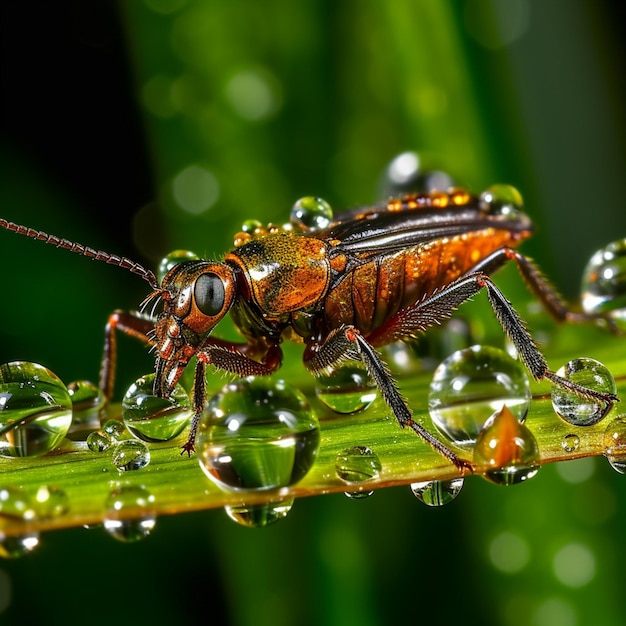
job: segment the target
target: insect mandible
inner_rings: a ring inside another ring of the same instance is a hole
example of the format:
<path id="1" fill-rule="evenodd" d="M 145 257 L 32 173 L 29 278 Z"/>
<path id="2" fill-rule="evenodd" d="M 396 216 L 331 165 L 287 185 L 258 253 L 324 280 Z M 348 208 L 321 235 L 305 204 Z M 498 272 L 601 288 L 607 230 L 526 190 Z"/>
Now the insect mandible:
<path id="1" fill-rule="evenodd" d="M 586 322 L 594 317 L 571 311 L 536 266 L 516 249 L 532 232 L 531 220 L 522 212 L 515 190 L 499 186 L 475 196 L 459 188 L 405 195 L 376 205 L 351 209 L 324 223 L 306 224 L 297 218 L 289 225 L 239 233 L 234 248 L 222 261 L 190 260 L 174 265 L 159 284 L 154 274 L 136 262 L 1 219 L 0 227 L 129 270 L 145 279 L 153 289 L 142 305 L 142 310 L 151 302 L 160 302 L 163 310 L 155 317 L 120 310 L 109 316 L 99 385 L 109 400 L 113 393 L 117 331 L 132 335 L 152 345 L 156 353 L 154 393 L 168 398 L 191 359 L 196 358 L 193 392 L 194 415 L 188 439 L 182 451 L 193 452 L 196 432 L 206 400 L 206 365 L 241 376 L 269 375 L 279 368 L 282 360 L 281 341 L 288 339 L 304 343 L 304 365 L 314 375 L 327 374 L 346 360 L 362 361 L 400 425 L 414 431 L 462 472 L 472 472 L 471 462 L 461 458 L 416 421 L 377 349 L 390 343 L 413 338 L 450 317 L 459 306 L 484 289 L 494 313 L 534 380 L 544 379 L 602 405 L 606 414 L 618 398 L 613 394 L 595 391 L 562 378 L 552 371 L 517 313 L 490 276 L 509 261 L 514 261 L 529 288 L 558 321 Z M 232 343 L 212 336 L 213 328 L 229 313 L 245 341 Z M 295 207 L 318 202 L 303 198 Z"/>

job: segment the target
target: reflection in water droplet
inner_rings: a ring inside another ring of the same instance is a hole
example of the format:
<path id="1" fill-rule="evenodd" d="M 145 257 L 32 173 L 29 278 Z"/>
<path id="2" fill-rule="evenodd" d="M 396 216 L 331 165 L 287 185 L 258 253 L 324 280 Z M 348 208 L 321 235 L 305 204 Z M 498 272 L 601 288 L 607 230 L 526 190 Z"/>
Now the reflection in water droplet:
<path id="1" fill-rule="evenodd" d="M 622 330 L 626 330 L 626 238 L 614 242 L 595 253 L 590 260 L 583 273 L 582 290 L 582 305 L 585 312 L 592 314 L 607 314 Z"/>
<path id="2" fill-rule="evenodd" d="M 480 431 L 488 418 L 496 411 L 500 410 L 505 404 L 520 422 L 524 421 L 529 408 L 531 395 L 527 375 L 519 362 L 514 360 L 503 350 L 487 346 L 474 346 L 453 353 L 436 368 L 430 387 L 429 402 L 430 416 L 436 428 L 455 445 L 467 449 L 473 446 Z"/>
<path id="3" fill-rule="evenodd" d="M 104 528 L 114 538 L 123 542 L 135 542 L 145 538 L 151 533 L 156 524 L 156 516 L 154 508 L 155 497 L 143 486 L 121 486 L 112 490 L 105 503 Z"/>
<path id="4" fill-rule="evenodd" d="M 69 499 L 65 491 L 57 487 L 48 485 L 44 485 L 39 487 L 35 495 L 35 502 L 37 517 L 40 519 L 53 519 L 66 514 L 69 509 Z"/>
<path id="5" fill-rule="evenodd" d="M 144 441 L 153 442 L 166 441 L 172 439 L 182 432 L 188 423 L 193 413 L 189 396 L 181 385 L 177 384 L 169 398 L 160 398 L 153 394 L 154 374 L 149 374 L 138 379 L 127 391 L 122 401 L 122 418 L 126 426 L 131 433 Z"/>
<path id="6" fill-rule="evenodd" d="M 410 486 L 412 492 L 420 501 L 429 506 L 433 507 L 446 505 L 454 500 L 460 492 L 464 483 L 464 479 L 461 477 L 449 480 L 439 481 L 429 481 L 412 483 Z"/>
<path id="7" fill-rule="evenodd" d="M 11 458 L 42 455 L 57 447 L 67 434 L 72 422 L 72 403 L 66 387 L 54 373 L 39 364 L 21 361 L 0 365 L 0 456 Z"/>
<path id="8" fill-rule="evenodd" d="M 329 204 L 323 199 L 310 196 L 301 198 L 294 203 L 290 216 L 290 221 L 292 225 L 300 230 L 307 232 L 315 232 L 324 229 L 329 225 L 333 218 L 333 211 Z"/>
<path id="9" fill-rule="evenodd" d="M 538 473 L 540 456 L 538 445 L 535 438 L 527 427 L 519 422 L 506 405 L 488 420 L 477 439 L 474 451 L 474 462 L 478 467 L 478 471 L 484 471 L 485 478 L 496 484 L 505 485 L 512 485 L 528 480 Z"/>
<path id="10" fill-rule="evenodd" d="M 39 533 L 28 530 L 28 522 L 34 521 L 36 516 L 35 510 L 29 497 L 21 488 L 10 486 L 0 488 L 0 557 L 7 558 L 17 558 L 25 555 L 33 551 L 39 543 Z"/>
<path id="11" fill-rule="evenodd" d="M 275 523 L 285 518 L 292 508 L 294 501 L 292 498 L 287 500 L 277 501 L 254 505 L 229 505 L 225 507 L 226 514 L 234 521 L 244 526 L 254 528 L 265 527 Z"/>
<path id="12" fill-rule="evenodd" d="M 157 277 L 160 284 L 167 273 L 177 265 L 183 262 L 201 259 L 198 255 L 193 252 L 185 250 L 176 250 L 171 252 L 161 259 L 158 266 Z"/>
<path id="13" fill-rule="evenodd" d="M 67 389 L 71 399 L 72 404 L 73 420 L 71 428 L 71 433 L 85 433 L 100 427 L 100 414 L 106 403 L 106 400 L 102 391 L 94 384 L 89 381 L 80 380 L 72 382 L 68 384 Z"/>
<path id="14" fill-rule="evenodd" d="M 566 452 L 571 453 L 577 450 L 579 446 L 580 442 L 580 438 L 575 434 L 568 434 L 563 437 L 561 444 L 562 449 Z"/>
<path id="15" fill-rule="evenodd" d="M 604 441 L 605 455 L 612 467 L 618 472 L 622 474 L 626 474 L 626 413 L 616 417 L 607 427 L 604 433 Z"/>
<path id="16" fill-rule="evenodd" d="M 335 469 L 338 477 L 342 480 L 348 483 L 358 483 L 377 478 L 382 468 L 382 465 L 378 456 L 369 447 L 363 446 L 353 446 L 342 451 L 337 454 L 335 462 Z"/>
<path id="17" fill-rule="evenodd" d="M 317 377 L 315 390 L 317 396 L 325 405 L 336 413 L 349 414 L 365 410 L 377 397 L 377 386 L 371 378 L 364 367 L 357 364 L 338 367 L 330 374 Z"/>
<path id="18" fill-rule="evenodd" d="M 520 192 L 514 186 L 503 184 L 495 184 L 490 187 L 480 195 L 480 201 L 481 209 L 486 213 L 492 216 L 508 220 L 518 217 L 523 208 L 523 199 Z"/>
<path id="19" fill-rule="evenodd" d="M 115 446 L 112 457 L 112 461 L 119 471 L 132 471 L 141 469 L 147 466 L 150 461 L 150 453 L 147 447 L 141 441 L 133 440 L 127 440 L 119 443 Z"/>
<path id="20" fill-rule="evenodd" d="M 109 439 L 113 441 L 117 441 L 122 440 L 126 433 L 126 428 L 123 422 L 119 420 L 115 419 L 109 419 L 104 423 L 102 427 L 102 431 Z"/>
<path id="21" fill-rule="evenodd" d="M 89 449 L 93 452 L 98 452 L 98 453 L 106 451 L 111 445 L 111 441 L 110 438 L 100 431 L 94 431 L 88 435 L 87 440 L 87 445 Z"/>
<path id="22" fill-rule="evenodd" d="M 559 386 L 553 384 L 551 394 L 553 408 L 560 417 L 569 423 L 576 426 L 590 426 L 600 421 L 603 416 L 604 404 L 582 397 Z M 611 373 L 602 363 L 590 358 L 579 358 L 570 361 L 557 371 L 557 375 L 567 380 L 593 390 L 615 394 L 617 390 L 615 381 Z"/>
<path id="23" fill-rule="evenodd" d="M 202 418 L 198 433 L 196 449 L 201 467 L 208 477 L 219 486 L 226 489 L 245 490 L 262 490 L 282 487 L 294 484 L 304 477 L 310 469 L 316 457 L 320 438 L 318 420 L 303 394 L 283 381 L 250 377 L 229 383 L 217 394 L 210 399 Z"/>
<path id="24" fill-rule="evenodd" d="M 373 495 L 374 491 L 372 490 L 363 490 L 359 491 L 354 491 L 344 492 L 344 495 L 350 499 L 359 500 L 368 498 Z"/>

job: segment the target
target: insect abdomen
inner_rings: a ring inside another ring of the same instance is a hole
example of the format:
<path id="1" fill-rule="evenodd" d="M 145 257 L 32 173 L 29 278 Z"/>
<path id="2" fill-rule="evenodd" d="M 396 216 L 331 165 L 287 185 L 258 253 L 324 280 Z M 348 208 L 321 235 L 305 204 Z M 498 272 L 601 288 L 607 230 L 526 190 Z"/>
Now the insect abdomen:
<path id="1" fill-rule="evenodd" d="M 439 239 L 368 260 L 366 255 L 362 255 L 363 262 L 351 272 L 333 289 L 327 294 L 324 305 L 325 317 L 331 329 L 346 325 L 353 325 L 366 335 L 378 328 L 399 310 L 427 297 L 460 276 L 470 271 L 482 259 L 503 246 L 516 246 L 519 242 L 519 236 L 512 236 L 508 231 L 489 228 L 484 230 Z"/>

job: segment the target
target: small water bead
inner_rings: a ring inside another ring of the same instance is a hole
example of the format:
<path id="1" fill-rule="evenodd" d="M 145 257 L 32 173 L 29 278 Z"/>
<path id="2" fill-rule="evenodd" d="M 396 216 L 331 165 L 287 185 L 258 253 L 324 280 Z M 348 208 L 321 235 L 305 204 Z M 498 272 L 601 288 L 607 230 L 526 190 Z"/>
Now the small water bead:
<path id="1" fill-rule="evenodd" d="M 152 531 L 156 525 L 155 500 L 154 496 L 143 486 L 120 486 L 112 490 L 105 502 L 104 528 L 113 538 L 126 543 L 135 542 L 146 538 Z"/>
<path id="2" fill-rule="evenodd" d="M 157 274 L 157 278 L 160 284 L 167 273 L 177 265 L 184 262 L 200 260 L 199 256 L 193 252 L 185 250 L 175 250 L 166 255 L 159 263 Z"/>
<path id="3" fill-rule="evenodd" d="M 605 407 L 602 403 L 583 397 L 554 384 L 551 393 L 553 408 L 558 415 L 567 422 L 576 426 L 590 426 L 599 422 L 604 416 Z M 617 390 L 615 381 L 611 373 L 602 363 L 590 358 L 578 358 L 569 362 L 557 371 L 557 375 L 567 380 L 596 391 L 615 394 Z"/>
<path id="4" fill-rule="evenodd" d="M 57 487 L 49 485 L 43 485 L 38 488 L 34 498 L 37 517 L 40 519 L 53 519 L 65 515 L 69 509 L 69 499 L 65 491 Z"/>
<path id="5" fill-rule="evenodd" d="M 138 379 L 128 390 L 123 398 L 121 411 L 124 424 L 133 435 L 145 441 L 152 442 L 168 441 L 178 436 L 187 425 L 193 413 L 189 396 L 181 385 L 177 384 L 169 398 L 160 398 L 153 394 L 154 374 L 149 374 Z"/>
<path id="6" fill-rule="evenodd" d="M 474 449 L 473 459 L 479 470 L 483 470 L 487 479 L 493 483 L 507 486 L 520 483 L 534 477 L 538 471 L 540 458 L 539 449 L 536 439 L 527 427 L 518 421 L 511 411 L 505 405 L 488 420 L 478 437 Z"/>
<path id="7" fill-rule="evenodd" d="M 359 445 L 345 449 L 337 454 L 335 461 L 335 470 L 338 477 L 346 483 L 359 483 L 378 478 L 382 467 L 381 461 L 376 453 L 368 447 Z"/>
<path id="8" fill-rule="evenodd" d="M 285 518 L 292 508 L 294 501 L 293 499 L 283 500 L 254 505 L 228 505 L 224 509 L 229 518 L 241 525 L 252 528 L 257 528 L 269 526 Z"/>
<path id="9" fill-rule="evenodd" d="M 140 441 L 136 440 L 126 440 L 117 444 L 114 449 L 112 457 L 112 462 L 119 471 L 133 471 L 141 469 L 147 466 L 150 461 L 150 453 L 146 445 Z"/>
<path id="10" fill-rule="evenodd" d="M 20 487 L 9 486 L 0 488 L 0 557 L 7 558 L 17 558 L 25 555 L 33 551 L 39 543 L 39 533 L 29 530 L 29 522 L 33 522 L 36 517 L 35 509 L 29 496 Z"/>
<path id="11" fill-rule="evenodd" d="M 126 428 L 123 422 L 117 419 L 109 419 L 103 424 L 102 429 L 103 434 L 109 438 L 113 442 L 122 440 L 126 435 Z"/>
<path id="12" fill-rule="evenodd" d="M 72 404 L 73 420 L 71 432 L 90 430 L 97 429 L 100 425 L 100 415 L 106 404 L 106 400 L 102 391 L 94 384 L 89 381 L 82 380 L 80 381 L 74 381 L 68 384 L 67 388 Z"/>
<path id="13" fill-rule="evenodd" d="M 626 474 L 626 414 L 622 414 L 613 419 L 604 432 L 604 436 L 603 441 L 605 450 L 604 454 L 612 467 L 621 474 Z"/>
<path id="14" fill-rule="evenodd" d="M 488 346 L 473 346 L 453 353 L 436 368 L 430 387 L 429 400 L 429 410 L 432 421 L 437 430 L 457 446 L 468 449 L 473 446 L 486 421 L 506 404 L 520 422 L 524 422 L 530 405 L 531 395 L 528 378 L 521 364 L 502 350 Z"/>
<path id="15" fill-rule="evenodd" d="M 480 195 L 480 205 L 482 210 L 490 215 L 507 219 L 513 219 L 520 215 L 523 208 L 523 199 L 521 194 L 514 186 L 503 184 L 497 184 L 491 186 Z"/>
<path id="16" fill-rule="evenodd" d="M 410 486 L 412 493 L 422 502 L 428 506 L 436 507 L 448 504 L 454 500 L 460 493 L 464 483 L 464 479 L 461 477 L 449 480 L 439 481 L 428 481 L 412 483 Z"/>
<path id="17" fill-rule="evenodd" d="M 196 449 L 199 462 L 206 475 L 220 487 L 232 490 L 264 490 L 292 485 L 304 477 L 312 466 L 318 451 L 320 436 L 318 420 L 303 394 L 283 381 L 264 377 L 260 378 L 249 377 L 231 382 L 209 400 L 199 427 Z"/>
<path id="18" fill-rule="evenodd" d="M 621 329 L 626 331 L 626 237 L 608 245 L 594 254 L 584 270 L 582 284 L 582 306 L 585 312 L 591 314 L 605 314 L 612 318 Z"/>
<path id="19" fill-rule="evenodd" d="M 370 497 L 374 494 L 374 490 L 369 490 L 366 489 L 362 490 L 344 492 L 344 494 L 347 498 L 355 500 L 360 500 L 365 499 Z"/>
<path id="20" fill-rule="evenodd" d="M 342 414 L 349 414 L 361 411 L 370 406 L 377 396 L 377 386 L 369 375 L 364 367 L 358 364 L 351 364 L 337 368 L 330 374 L 317 377 L 315 389 L 316 394 L 320 401 L 333 411 Z"/>
<path id="21" fill-rule="evenodd" d="M 563 437 L 561 444 L 562 449 L 566 452 L 570 453 L 574 452 L 579 448 L 580 442 L 580 438 L 575 434 L 568 434 Z"/>
<path id="22" fill-rule="evenodd" d="M 301 198 L 295 202 L 291 211 L 290 218 L 291 224 L 302 231 L 311 232 L 322 230 L 328 226 L 333 218 L 333 212 L 329 204 L 323 199 L 311 196 Z"/>
<path id="23" fill-rule="evenodd" d="M 112 444 L 111 439 L 105 434 L 101 431 L 92 431 L 88 436 L 86 441 L 89 449 L 93 452 L 101 453 L 109 449 Z"/>
<path id="24" fill-rule="evenodd" d="M 56 448 L 67 434 L 72 423 L 72 402 L 66 387 L 54 373 L 39 364 L 21 361 L 0 365 L 0 456 L 12 458 L 42 455 Z"/>

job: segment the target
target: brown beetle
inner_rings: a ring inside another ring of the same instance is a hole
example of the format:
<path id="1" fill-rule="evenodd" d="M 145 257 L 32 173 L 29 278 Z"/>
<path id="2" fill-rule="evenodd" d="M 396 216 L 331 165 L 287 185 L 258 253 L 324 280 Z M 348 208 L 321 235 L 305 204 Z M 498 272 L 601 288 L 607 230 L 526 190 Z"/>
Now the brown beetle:
<path id="1" fill-rule="evenodd" d="M 555 375 L 517 314 L 490 276 L 509 261 L 514 261 L 532 292 L 558 321 L 588 321 L 592 316 L 571 312 L 532 262 L 515 249 L 532 232 L 531 220 L 521 211 L 521 199 L 512 188 L 497 186 L 477 197 L 458 189 L 406 195 L 381 204 L 348 211 L 322 225 L 306 226 L 298 219 L 291 225 L 239 233 L 235 248 L 220 262 L 193 259 L 174 265 L 159 285 L 153 273 L 133 262 L 0 219 L 1 227 L 124 268 L 143 277 L 154 289 L 142 306 L 159 299 L 164 305 L 156 320 L 140 314 L 115 312 L 107 325 L 101 384 L 107 398 L 112 396 L 115 364 L 116 329 L 153 344 L 156 351 L 155 394 L 168 397 L 191 359 L 195 356 L 194 419 L 184 451 L 193 452 L 197 425 L 206 401 L 205 367 L 209 364 L 240 376 L 267 375 L 279 369 L 282 360 L 281 343 L 286 338 L 304 343 L 304 364 L 313 375 L 327 373 L 345 360 L 362 360 L 401 426 L 409 427 L 462 471 L 471 471 L 471 466 L 415 421 L 376 348 L 414 337 L 451 316 L 460 305 L 485 288 L 496 317 L 534 379 L 546 379 L 581 396 L 601 403 L 606 414 L 618 397 L 589 389 Z M 239 344 L 212 337 L 213 328 L 229 313 L 245 340 Z"/>

